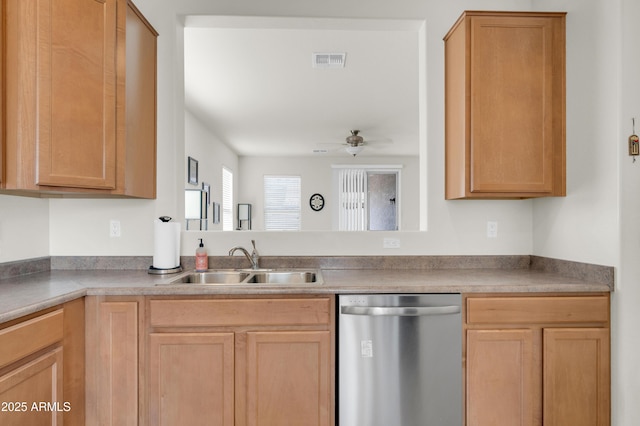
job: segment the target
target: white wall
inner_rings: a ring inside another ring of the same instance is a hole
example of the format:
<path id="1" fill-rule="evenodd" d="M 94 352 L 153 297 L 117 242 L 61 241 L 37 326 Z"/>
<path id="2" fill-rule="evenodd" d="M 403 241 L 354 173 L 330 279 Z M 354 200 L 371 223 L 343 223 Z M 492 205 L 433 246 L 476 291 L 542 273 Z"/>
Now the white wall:
<path id="1" fill-rule="evenodd" d="M 29 258 L 49 256 L 49 202 L 45 199 L 0 195 L 0 263 Z"/>
<path id="2" fill-rule="evenodd" d="M 222 203 L 222 167 L 229 169 L 234 175 L 234 187 L 237 188 L 237 178 L 239 169 L 238 162 L 238 156 L 213 133 L 210 129 L 190 112 L 185 111 L 185 150 L 184 165 L 189 155 L 199 161 L 199 181 L 197 185 L 187 184 L 187 174 L 184 175 L 184 189 L 202 189 L 202 183 L 206 181 L 210 186 L 212 202 Z M 208 208 L 208 230 L 222 230 L 222 218 L 218 224 L 212 224 L 213 213 L 211 204 Z M 238 199 L 237 190 L 234 190 L 234 200 Z"/>
<path id="3" fill-rule="evenodd" d="M 619 57 L 618 84 L 612 88 L 620 97 L 620 112 L 618 118 L 618 132 L 613 139 L 618 150 L 619 172 L 619 213 L 620 257 L 617 272 L 616 292 L 613 293 L 612 316 L 612 336 L 613 340 L 612 373 L 614 378 L 613 397 L 613 425 L 628 425 L 635 424 L 640 416 L 638 411 L 640 390 L 640 369 L 638 369 L 638 353 L 640 353 L 640 311 L 638 307 L 640 294 L 640 161 L 633 162 L 628 155 L 627 145 L 628 137 L 632 131 L 632 117 L 636 122 L 636 132 L 640 132 L 640 79 L 637 71 L 640 67 L 640 40 L 637 31 L 637 23 L 640 16 L 640 3 L 635 0 L 621 0 L 619 31 L 613 32 L 612 37 L 620 37 L 621 41 L 616 52 Z"/>
<path id="4" fill-rule="evenodd" d="M 332 178 L 332 164 L 365 164 L 374 165 L 389 164 L 401 166 L 401 189 L 398 198 L 401 202 L 401 219 L 402 229 L 415 231 L 419 230 L 419 166 L 417 157 L 374 157 L 358 156 L 354 158 L 349 156 L 335 157 L 319 156 L 315 157 L 239 157 L 239 195 L 238 202 L 252 204 L 253 213 L 252 229 L 264 230 L 263 205 L 263 175 L 301 175 L 302 221 L 302 229 L 306 231 L 330 231 L 332 227 L 332 212 L 335 190 Z M 310 209 L 308 205 L 309 197 L 315 193 L 321 193 L 325 199 L 325 208 L 317 212 Z"/>
<path id="5" fill-rule="evenodd" d="M 543 256 L 616 266 L 619 255 L 618 242 L 618 147 L 619 83 L 620 62 L 618 25 L 620 17 L 618 2 L 604 2 L 597 0 L 575 1 L 536 1 L 536 8 L 542 10 L 567 10 L 567 76 L 566 80 L 567 116 L 566 132 L 567 166 L 567 197 L 542 199 L 533 201 L 533 217 L 534 253 Z"/>

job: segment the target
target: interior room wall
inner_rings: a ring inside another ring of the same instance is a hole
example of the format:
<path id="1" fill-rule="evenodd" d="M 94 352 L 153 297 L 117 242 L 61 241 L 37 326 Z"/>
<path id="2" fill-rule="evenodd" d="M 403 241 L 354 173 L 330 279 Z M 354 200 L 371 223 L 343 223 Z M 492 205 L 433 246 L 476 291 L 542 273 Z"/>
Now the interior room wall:
<path id="1" fill-rule="evenodd" d="M 616 2 L 555 0 L 536 2 L 536 10 L 567 10 L 566 89 L 566 143 L 567 197 L 538 199 L 533 202 L 533 252 L 538 255 L 615 266 L 619 255 L 618 242 L 619 219 L 618 214 L 618 140 L 619 92 L 617 86 L 620 70 L 619 48 L 620 38 L 617 29 L 620 17 Z M 597 99 L 597 102 L 585 102 L 585 99 Z"/>
<path id="2" fill-rule="evenodd" d="M 49 203 L 46 199 L 0 195 L 0 263 L 30 258 L 49 256 Z"/>
<path id="3" fill-rule="evenodd" d="M 636 304 L 640 298 L 640 196 L 640 162 L 628 156 L 628 137 L 634 132 L 633 120 L 640 124 L 640 81 L 637 71 L 640 67 L 640 55 L 627 53 L 640 51 L 640 39 L 637 35 L 637 23 L 640 16 L 640 3 L 635 0 L 623 0 L 618 11 L 620 31 L 612 35 L 621 38 L 616 53 L 619 57 L 620 66 L 618 84 L 615 89 L 620 97 L 619 130 L 611 144 L 617 146 L 619 166 L 619 216 L 620 256 L 616 282 L 616 290 L 612 295 L 612 331 L 613 347 L 612 356 L 613 394 L 612 425 L 633 425 L 640 416 L 638 411 L 640 390 L 640 372 L 637 367 L 637 355 L 640 351 L 640 312 Z"/>
<path id="4" fill-rule="evenodd" d="M 332 212 L 335 202 L 335 191 L 332 178 L 332 165 L 401 165 L 401 190 L 398 198 L 401 202 L 401 218 L 402 230 L 415 231 L 419 229 L 418 211 L 419 207 L 419 166 L 417 157 L 374 157 L 358 156 L 354 158 L 349 156 L 335 157 L 320 156 L 316 157 L 239 157 L 239 195 L 238 202 L 252 203 L 254 214 L 252 225 L 254 230 L 264 230 L 263 205 L 264 200 L 263 189 L 263 175 L 292 175 L 301 176 L 301 217 L 302 229 L 308 231 L 332 231 Z M 321 193 L 325 199 L 325 208 L 317 212 L 310 209 L 308 205 L 309 197 L 315 193 Z"/>
<path id="5" fill-rule="evenodd" d="M 188 184 L 186 173 L 184 179 L 184 189 L 202 189 L 202 183 L 207 182 L 210 186 L 211 201 L 221 204 L 222 200 L 222 168 L 226 166 L 234 175 L 234 200 L 238 200 L 238 175 L 239 171 L 238 156 L 213 133 L 209 128 L 190 112 L 186 110 L 185 115 L 185 165 L 189 156 L 198 160 L 199 180 L 197 185 Z M 213 214 L 213 207 L 211 203 L 207 206 L 208 212 L 208 230 L 222 230 L 222 221 L 215 225 L 212 220 Z"/>

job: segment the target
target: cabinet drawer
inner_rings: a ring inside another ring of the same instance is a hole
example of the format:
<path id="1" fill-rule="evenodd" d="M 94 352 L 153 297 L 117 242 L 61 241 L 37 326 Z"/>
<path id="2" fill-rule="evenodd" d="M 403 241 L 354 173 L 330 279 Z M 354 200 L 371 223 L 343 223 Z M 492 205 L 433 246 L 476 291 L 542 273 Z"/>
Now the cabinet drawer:
<path id="1" fill-rule="evenodd" d="M 507 297 L 485 298 L 467 298 L 467 324 L 493 324 L 528 323 L 609 323 L 609 300 L 607 296 L 551 296 L 549 297 Z"/>
<path id="2" fill-rule="evenodd" d="M 58 310 L 9 327 L 0 331 L 0 367 L 7 365 L 48 346 L 63 340 L 63 310 Z"/>
<path id="3" fill-rule="evenodd" d="M 152 327 L 182 327 L 215 326 L 277 325 L 309 325 L 330 324 L 331 307 L 330 298 L 321 298 L 263 299 L 186 300 L 150 300 L 150 322 Z"/>

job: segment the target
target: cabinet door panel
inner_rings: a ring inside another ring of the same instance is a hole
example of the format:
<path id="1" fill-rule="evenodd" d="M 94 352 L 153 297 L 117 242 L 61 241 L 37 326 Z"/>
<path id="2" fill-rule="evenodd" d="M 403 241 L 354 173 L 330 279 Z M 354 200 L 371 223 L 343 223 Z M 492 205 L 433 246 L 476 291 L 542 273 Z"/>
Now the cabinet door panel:
<path id="1" fill-rule="evenodd" d="M 149 389 L 149 423 L 153 425 L 188 425 L 192 426 L 205 425 L 234 425 L 234 333 L 151 333 L 149 341 L 149 369 L 148 373 Z"/>
<path id="2" fill-rule="evenodd" d="M 100 424 L 109 425 L 137 425 L 138 418 L 138 302 L 126 302 L 106 302 L 100 303 L 98 313 L 99 329 L 97 333 L 98 339 L 98 355 L 100 362 L 96 372 L 97 376 L 97 413 Z"/>
<path id="3" fill-rule="evenodd" d="M 475 17 L 472 21 L 471 65 L 475 71 L 471 75 L 472 98 L 471 111 L 472 128 L 471 135 L 472 144 L 471 191 L 502 192 L 551 192 L 553 175 L 553 134 L 552 130 L 553 98 L 553 38 L 552 23 L 549 19 Z"/>
<path id="4" fill-rule="evenodd" d="M 109 189 L 115 187 L 116 129 L 116 0 L 45 0 L 37 2 L 37 62 L 38 66 L 36 91 L 37 95 L 37 174 L 36 183 L 40 185 Z"/>
<path id="5" fill-rule="evenodd" d="M 544 417 L 546 426 L 580 425 L 585 426 L 608 426 L 610 422 L 610 378 L 609 329 L 544 329 Z"/>
<path id="6" fill-rule="evenodd" d="M 124 80 L 119 75 L 118 86 L 118 118 L 127 125 L 118 127 L 118 150 L 122 151 L 118 157 L 118 193 L 122 192 L 127 195 L 146 198 L 156 198 L 156 67 L 156 39 L 158 35 L 132 3 L 127 1 L 127 9 L 124 34 L 119 35 L 125 39 L 125 54 L 119 53 L 119 60 L 126 62 L 126 74 Z"/>
<path id="7" fill-rule="evenodd" d="M 332 406 L 330 386 L 332 373 L 330 355 L 330 331 L 289 331 L 285 332 L 247 332 L 246 389 L 246 426 L 265 425 L 330 425 L 332 420 L 330 411 Z M 242 412 L 238 417 L 243 418 Z"/>
<path id="8" fill-rule="evenodd" d="M 532 331 L 527 329 L 516 330 L 471 330 L 467 331 L 466 398 L 466 414 L 468 426 L 512 425 L 531 426 L 540 424 L 535 415 L 536 411 L 535 401 L 540 400 L 539 387 L 534 382 L 534 336 Z"/>
<path id="9" fill-rule="evenodd" d="M 7 406 L 3 405 L 0 415 L 0 424 L 4 426 L 38 426 L 62 424 L 62 416 L 65 409 L 73 409 L 73 407 L 65 405 L 62 393 L 63 389 L 63 376 L 62 365 L 63 355 L 62 348 L 57 348 L 36 359 L 0 377 L 0 402 L 15 405 Z M 40 405 L 41 403 L 50 405 Z"/>

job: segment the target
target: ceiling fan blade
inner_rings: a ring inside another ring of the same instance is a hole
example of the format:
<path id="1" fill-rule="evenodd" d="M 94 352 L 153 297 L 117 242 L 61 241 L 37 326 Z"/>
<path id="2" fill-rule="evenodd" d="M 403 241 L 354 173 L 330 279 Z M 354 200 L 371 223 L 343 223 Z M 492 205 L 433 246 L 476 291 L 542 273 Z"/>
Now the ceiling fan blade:
<path id="1" fill-rule="evenodd" d="M 394 143 L 392 139 L 388 138 L 378 138 L 380 139 L 367 140 L 367 138 L 364 142 L 365 145 L 369 144 L 370 145 L 390 144 L 392 144 Z"/>
<path id="2" fill-rule="evenodd" d="M 319 142 L 315 144 L 317 145 L 315 146 L 331 146 L 336 147 L 336 146 L 340 147 L 343 146 L 347 146 L 348 144 L 340 142 Z"/>

